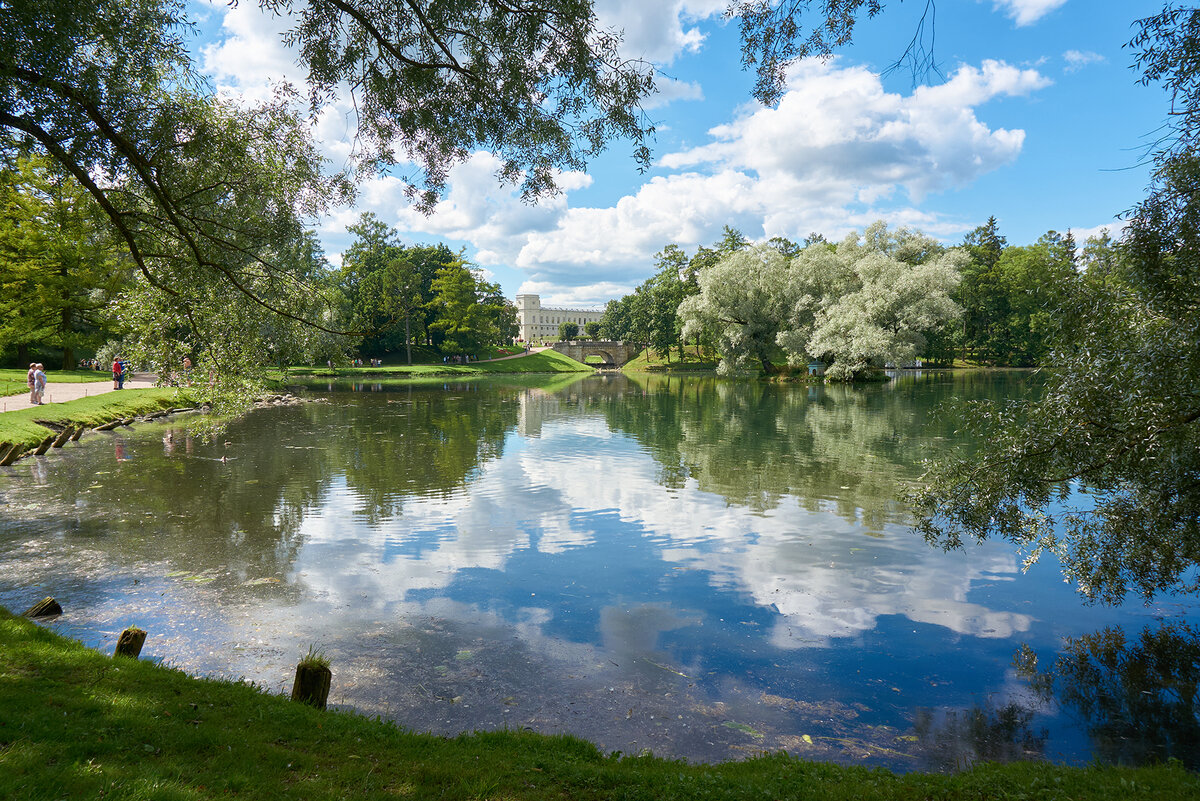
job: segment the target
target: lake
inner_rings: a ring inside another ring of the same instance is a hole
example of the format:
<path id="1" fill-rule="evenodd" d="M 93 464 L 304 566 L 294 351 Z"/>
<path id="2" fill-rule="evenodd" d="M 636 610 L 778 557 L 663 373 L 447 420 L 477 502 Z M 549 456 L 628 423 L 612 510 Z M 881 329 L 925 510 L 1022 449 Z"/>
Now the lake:
<path id="1" fill-rule="evenodd" d="M 915 373 L 872 387 L 796 387 L 665 376 L 509 377 L 503 380 L 311 385 L 305 393 L 317 402 L 253 411 L 208 443 L 187 433 L 186 418 L 84 437 L 77 445 L 0 470 L 0 603 L 17 612 L 50 593 L 67 609 L 50 627 L 109 653 L 128 624 L 150 632 L 142 655 L 196 674 L 249 680 L 273 692 L 288 692 L 298 658 L 314 645 L 333 660 L 332 703 L 440 734 L 506 728 L 577 734 L 608 750 L 714 762 L 782 749 L 806 758 L 916 770 L 952 770 L 980 759 L 1137 762 L 1176 756 L 1197 769 L 1200 736 L 1195 694 L 1200 671 L 1200 608 L 1194 599 L 1171 597 L 1113 607 L 1085 605 L 1048 559 L 1022 574 L 1020 553 L 1003 541 L 942 553 L 911 532 L 900 495 L 922 475 L 921 461 L 957 446 L 955 400 L 1014 397 L 1037 389 L 1029 372 Z"/>

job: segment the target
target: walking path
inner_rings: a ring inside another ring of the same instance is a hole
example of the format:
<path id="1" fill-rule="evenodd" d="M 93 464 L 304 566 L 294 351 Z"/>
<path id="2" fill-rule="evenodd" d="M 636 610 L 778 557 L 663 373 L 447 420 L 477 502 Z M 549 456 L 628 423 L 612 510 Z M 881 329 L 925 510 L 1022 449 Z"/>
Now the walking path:
<path id="1" fill-rule="evenodd" d="M 543 346 L 539 347 L 532 347 L 529 352 L 530 353 L 523 352 L 507 356 L 484 360 L 474 363 L 491 362 L 513 359 L 550 349 L 548 346 Z"/>
<path id="2" fill-rule="evenodd" d="M 112 379 L 102 381 L 81 383 L 64 383 L 48 382 L 44 395 L 44 404 L 59 403 L 114 391 Z M 31 408 L 27 391 L 19 395 L 0 398 L 0 413 Z M 149 373 L 143 373 L 133 378 L 127 378 L 124 384 L 125 388 L 147 388 L 156 386 L 156 376 Z"/>

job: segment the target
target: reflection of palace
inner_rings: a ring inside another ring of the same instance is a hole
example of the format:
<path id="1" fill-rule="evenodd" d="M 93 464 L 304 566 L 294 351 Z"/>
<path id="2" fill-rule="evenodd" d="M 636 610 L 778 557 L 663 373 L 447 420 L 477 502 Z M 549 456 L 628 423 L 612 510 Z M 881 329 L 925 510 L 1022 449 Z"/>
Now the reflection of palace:
<path id="1" fill-rule="evenodd" d="M 560 404 L 559 397 L 554 394 L 538 389 L 530 389 L 522 392 L 519 401 L 519 413 L 517 430 L 520 437 L 533 438 L 540 437 L 543 420 L 558 411 Z"/>
<path id="2" fill-rule="evenodd" d="M 560 322 L 574 322 L 582 328 L 587 322 L 599 322 L 603 315 L 603 310 L 590 310 L 542 307 L 539 296 L 535 294 L 522 294 L 516 296 L 516 305 L 519 328 L 519 337 L 525 341 L 536 340 L 545 337 L 557 337 Z"/>

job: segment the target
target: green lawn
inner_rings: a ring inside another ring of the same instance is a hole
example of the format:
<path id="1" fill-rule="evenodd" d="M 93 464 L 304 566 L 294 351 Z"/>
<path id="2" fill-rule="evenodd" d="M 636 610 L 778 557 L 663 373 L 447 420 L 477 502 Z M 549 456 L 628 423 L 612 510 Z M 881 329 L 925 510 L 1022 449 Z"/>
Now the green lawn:
<path id="1" fill-rule="evenodd" d="M 680 363 L 678 349 L 672 349 L 669 361 L 651 348 L 646 348 L 634 359 L 622 367 L 623 370 L 635 372 L 690 371 L 715 371 L 717 366 L 717 360 L 701 358 L 695 351 L 695 347 L 689 347 L 684 350 L 684 361 Z"/>
<path id="2" fill-rule="evenodd" d="M 245 684 L 191 678 L 179 671 L 144 662 L 109 657 L 0 610 L 0 797 L 10 801 L 98 798 L 179 801 L 225 798 L 322 800 L 327 799 L 563 800 L 800 799 L 815 801 L 1040 799 L 1057 801 L 1194 799 L 1200 797 L 1200 779 L 1178 767 L 1073 769 L 1038 763 L 978 767 L 958 775 L 894 774 L 887 771 L 806 762 L 781 754 L 715 765 L 693 765 L 650 757 L 606 757 L 589 743 L 567 736 L 546 736 L 518 731 L 473 734 L 449 738 L 407 732 L 391 724 L 344 712 L 321 712 Z"/>
<path id="3" fill-rule="evenodd" d="M 551 350 L 499 361 L 475 362 L 464 364 L 446 364 L 392 365 L 380 367 L 336 367 L 331 372 L 328 368 L 293 367 L 288 370 L 289 376 L 304 376 L 308 375 L 345 377 L 350 378 L 373 376 L 398 378 L 449 375 L 462 376 L 504 373 L 552 373 L 590 371 L 591 368 Z"/>
<path id="4" fill-rule="evenodd" d="M 66 371 L 58 370 L 45 370 L 48 382 L 67 383 L 85 383 L 98 381 L 111 380 L 111 374 L 105 371 L 79 370 Z M 0 368 L 0 397 L 23 394 L 29 392 L 26 383 L 27 368 Z"/>

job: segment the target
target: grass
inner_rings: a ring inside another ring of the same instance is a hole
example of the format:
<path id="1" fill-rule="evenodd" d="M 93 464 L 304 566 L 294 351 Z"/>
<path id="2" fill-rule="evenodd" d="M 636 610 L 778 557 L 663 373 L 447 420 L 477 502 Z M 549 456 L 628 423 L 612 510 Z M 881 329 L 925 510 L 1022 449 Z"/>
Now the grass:
<path id="1" fill-rule="evenodd" d="M 45 370 L 48 382 L 53 383 L 87 383 L 100 381 L 111 380 L 111 374 L 105 371 L 79 370 L 64 371 L 60 370 Z M 0 368 L 0 397 L 25 394 L 29 391 L 26 381 L 27 368 Z"/>
<path id="2" fill-rule="evenodd" d="M 173 388 L 130 389 L 58 403 L 7 412 L 0 414 L 0 443 L 16 443 L 33 448 L 56 429 L 67 425 L 93 427 L 111 421 L 150 413 L 172 407 L 188 406 L 192 402 L 180 391 Z"/>
<path id="3" fill-rule="evenodd" d="M 327 368 L 292 367 L 288 371 L 288 376 L 304 376 L 308 375 L 344 377 L 348 378 L 367 377 L 403 378 L 429 376 L 465 376 L 504 373 L 552 373 L 590 371 L 589 367 L 551 350 L 547 350 L 511 359 L 463 364 L 430 364 L 398 365 L 378 367 L 338 367 L 331 371 Z"/>
<path id="4" fill-rule="evenodd" d="M 649 372 L 702 371 L 715 372 L 718 361 L 714 359 L 706 359 L 699 356 L 694 347 L 684 349 L 684 361 L 680 362 L 678 358 L 678 349 L 672 349 L 669 363 L 664 356 L 650 348 L 646 348 L 634 359 L 623 366 L 623 370 L 633 372 Z"/>
<path id="5" fill-rule="evenodd" d="M 176 670 L 140 661 L 113 659 L 0 609 L 0 797 L 12 801 L 88 798 L 182 801 L 234 797 L 250 799 L 415 799 L 539 801 L 546 799 L 674 801 L 680 799 L 804 799 L 814 801 L 1041 799 L 1056 801 L 1200 798 L 1200 779 L 1175 765 L 1146 768 L 1068 768 L 1046 764 L 984 765 L 956 775 L 894 774 L 884 770 L 806 762 L 781 754 L 715 765 L 692 765 L 651 757 L 606 756 L 582 739 L 517 731 L 482 733 L 446 738 L 407 732 L 389 723 L 345 712 L 323 712 L 241 683 L 192 678 Z"/>

